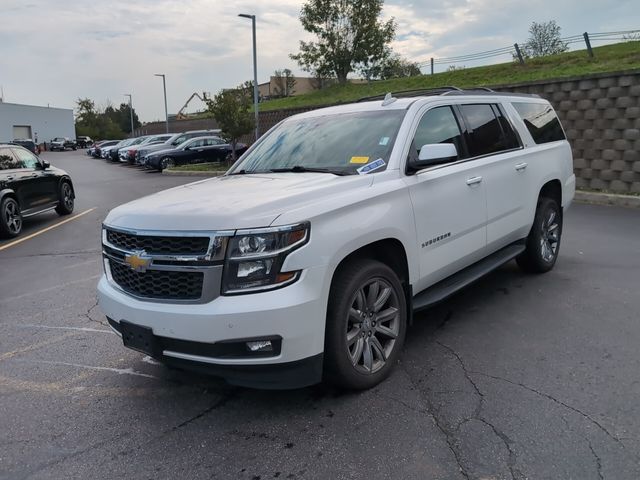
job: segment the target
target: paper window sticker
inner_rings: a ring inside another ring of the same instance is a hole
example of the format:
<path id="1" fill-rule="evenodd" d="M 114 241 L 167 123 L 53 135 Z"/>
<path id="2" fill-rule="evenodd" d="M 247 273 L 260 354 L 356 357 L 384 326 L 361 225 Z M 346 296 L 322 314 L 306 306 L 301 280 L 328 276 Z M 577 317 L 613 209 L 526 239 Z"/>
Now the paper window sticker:
<path id="1" fill-rule="evenodd" d="M 380 158 L 372 162 L 357 169 L 358 174 L 366 174 L 374 171 L 385 166 L 386 164 L 384 160 Z"/>
<path id="2" fill-rule="evenodd" d="M 364 164 L 368 163 L 369 159 L 369 157 L 367 156 L 352 156 L 350 160 L 350 163 L 359 164 Z"/>

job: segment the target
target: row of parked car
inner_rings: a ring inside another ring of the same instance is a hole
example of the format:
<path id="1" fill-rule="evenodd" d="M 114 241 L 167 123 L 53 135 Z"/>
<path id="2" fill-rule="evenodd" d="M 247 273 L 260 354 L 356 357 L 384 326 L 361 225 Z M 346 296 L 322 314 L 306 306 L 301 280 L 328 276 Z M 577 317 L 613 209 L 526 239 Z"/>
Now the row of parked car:
<path id="1" fill-rule="evenodd" d="M 180 133 L 168 134 L 147 135 L 121 140 L 109 140 L 95 143 L 87 149 L 87 155 L 112 161 L 125 163 L 159 171 L 179 165 L 197 163 L 220 162 L 226 160 L 232 153 L 231 145 L 220 137 L 220 130 L 195 130 Z M 248 145 L 237 143 L 236 148 L 236 154 L 240 155 L 246 151 Z"/>

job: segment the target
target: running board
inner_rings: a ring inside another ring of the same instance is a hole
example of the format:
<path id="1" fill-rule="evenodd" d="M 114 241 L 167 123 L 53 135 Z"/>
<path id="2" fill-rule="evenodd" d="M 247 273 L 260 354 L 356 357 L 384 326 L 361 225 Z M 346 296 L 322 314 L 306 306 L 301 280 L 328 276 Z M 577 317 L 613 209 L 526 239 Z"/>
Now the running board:
<path id="1" fill-rule="evenodd" d="M 417 311 L 428 308 L 444 300 L 448 297 L 467 286 L 473 283 L 485 275 L 511 260 L 521 253 L 525 250 L 525 246 L 523 242 L 516 242 L 492 254 L 480 261 L 468 267 L 439 282 L 414 296 L 412 302 L 413 310 Z"/>

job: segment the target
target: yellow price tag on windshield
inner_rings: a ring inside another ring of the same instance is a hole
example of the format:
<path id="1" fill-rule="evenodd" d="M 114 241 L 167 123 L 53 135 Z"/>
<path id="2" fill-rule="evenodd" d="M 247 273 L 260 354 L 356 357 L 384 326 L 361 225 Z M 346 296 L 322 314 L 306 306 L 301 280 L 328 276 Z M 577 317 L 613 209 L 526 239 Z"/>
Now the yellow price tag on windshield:
<path id="1" fill-rule="evenodd" d="M 351 158 L 350 163 L 360 164 L 364 164 L 368 163 L 369 159 L 369 157 L 365 156 L 354 156 L 352 157 Z"/>

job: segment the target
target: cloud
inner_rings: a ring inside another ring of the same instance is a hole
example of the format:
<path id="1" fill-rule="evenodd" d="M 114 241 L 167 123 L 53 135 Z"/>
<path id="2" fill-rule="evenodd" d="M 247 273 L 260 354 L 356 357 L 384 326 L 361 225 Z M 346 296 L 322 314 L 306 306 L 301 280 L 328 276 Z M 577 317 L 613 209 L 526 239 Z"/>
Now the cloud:
<path id="1" fill-rule="evenodd" d="M 117 105 L 124 100 L 123 93 L 132 93 L 134 106 L 143 120 L 152 120 L 164 117 L 161 81 L 153 73 L 166 73 L 169 110 L 175 113 L 193 92 L 213 92 L 239 84 L 253 76 L 252 61 L 251 21 L 236 16 L 240 13 L 256 14 L 257 21 L 259 81 L 265 81 L 275 69 L 290 68 L 298 75 L 303 74 L 287 55 L 298 50 L 298 41 L 312 38 L 299 24 L 302 0 L 271 0 L 267 2 L 236 0 L 108 0 L 88 3 L 84 0 L 32 0 L 25 4 L 18 0 L 3 0 L 0 40 L 0 84 L 4 87 L 6 102 L 73 107 L 78 97 L 88 97 L 103 105 L 109 99 Z M 461 55 L 505 46 L 526 39 L 530 22 L 556 19 L 566 34 L 634 28 L 629 19 L 637 18 L 635 1 L 569 0 L 562 2 L 543 0 L 536 2 L 496 0 L 427 0 L 415 1 L 387 0 L 383 12 L 386 18 L 394 17 L 398 24 L 397 37 L 392 46 L 397 51 L 413 60 Z"/>

